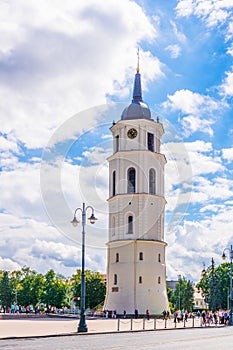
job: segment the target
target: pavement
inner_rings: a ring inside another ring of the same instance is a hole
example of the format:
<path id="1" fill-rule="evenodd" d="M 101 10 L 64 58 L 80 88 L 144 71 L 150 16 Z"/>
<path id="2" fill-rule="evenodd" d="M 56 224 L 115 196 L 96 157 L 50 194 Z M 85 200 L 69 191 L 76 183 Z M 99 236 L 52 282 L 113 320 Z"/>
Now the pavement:
<path id="1" fill-rule="evenodd" d="M 78 333 L 77 329 L 79 322 L 79 318 L 68 318 L 55 316 L 46 318 L 24 318 L 16 316 L 10 319 L 0 319 L 0 339 L 9 339 L 31 337 L 44 337 L 53 336 L 76 335 L 86 335 L 106 333 L 132 332 L 143 331 L 150 331 L 172 329 L 181 329 L 194 327 L 201 327 L 201 320 L 196 318 L 195 320 L 189 318 L 188 322 L 182 322 L 175 324 L 172 319 L 165 321 L 161 319 L 154 320 L 154 319 L 147 320 L 143 319 L 116 319 L 94 318 L 87 318 L 86 321 L 88 329 L 88 333 Z M 217 327 L 214 325 L 210 325 L 210 327 Z"/>

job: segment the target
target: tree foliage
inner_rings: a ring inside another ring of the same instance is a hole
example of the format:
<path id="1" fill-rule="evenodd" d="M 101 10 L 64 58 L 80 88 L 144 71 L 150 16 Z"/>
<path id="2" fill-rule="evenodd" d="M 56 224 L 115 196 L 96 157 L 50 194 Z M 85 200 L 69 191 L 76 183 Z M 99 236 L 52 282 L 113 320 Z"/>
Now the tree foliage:
<path id="1" fill-rule="evenodd" d="M 9 279 L 8 272 L 6 271 L 4 271 L 1 278 L 0 285 L 0 298 L 2 306 L 8 308 L 11 306 L 12 293 L 10 285 L 10 281 Z"/>
<path id="2" fill-rule="evenodd" d="M 38 304 L 44 304 L 60 308 L 64 306 L 70 307 L 71 300 L 78 296 L 81 296 L 81 270 L 79 270 L 70 278 L 68 278 L 56 273 L 51 269 L 45 274 L 40 274 L 28 267 L 24 267 L 20 270 L 14 271 L 12 272 L 0 271 L 0 306 L 5 306 L 8 308 L 12 303 L 24 306 L 31 304 L 35 307 Z M 86 270 L 86 308 L 93 308 L 99 304 L 102 303 L 105 297 L 106 289 L 104 280 L 102 276 L 99 272 L 93 272 L 89 270 Z M 78 301 L 76 305 L 80 306 Z"/>
<path id="3" fill-rule="evenodd" d="M 193 307 L 194 299 L 194 290 L 193 283 L 189 280 L 187 280 L 183 277 L 182 279 L 181 277 L 175 287 L 175 290 L 170 292 L 168 296 L 169 296 L 169 301 L 171 301 L 173 305 L 174 309 L 178 309 L 183 310 L 192 311 Z"/>
<path id="4" fill-rule="evenodd" d="M 198 288 L 202 290 L 202 293 L 206 300 L 209 304 L 210 309 L 214 311 L 218 309 L 229 309 L 229 298 L 230 292 L 229 288 L 230 284 L 230 263 L 224 263 L 215 268 L 212 260 L 211 266 L 206 269 L 203 273 L 200 281 L 197 285 Z"/>
<path id="5" fill-rule="evenodd" d="M 54 271 L 53 270 L 49 270 L 45 275 L 44 289 L 42 295 L 42 302 L 48 305 L 54 306 L 59 308 L 63 306 L 65 306 L 66 293 L 67 283 L 65 277 L 61 275 L 56 275 Z"/>
<path id="6" fill-rule="evenodd" d="M 105 282 L 103 276 L 98 272 L 93 272 L 89 270 L 85 270 L 86 291 L 86 295 L 85 300 L 86 308 L 94 309 L 96 307 L 104 301 L 106 290 Z M 74 296 L 77 301 L 77 303 L 80 307 L 81 287 L 81 270 L 79 269 L 76 274 L 75 273 L 72 277 L 73 286 L 72 289 Z"/>

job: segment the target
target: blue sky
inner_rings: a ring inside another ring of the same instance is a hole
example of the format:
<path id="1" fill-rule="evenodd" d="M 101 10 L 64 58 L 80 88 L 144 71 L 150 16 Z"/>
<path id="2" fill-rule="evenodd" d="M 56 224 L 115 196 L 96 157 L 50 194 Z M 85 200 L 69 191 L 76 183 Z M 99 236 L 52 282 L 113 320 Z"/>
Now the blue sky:
<path id="1" fill-rule="evenodd" d="M 86 263 L 88 268 L 105 272 L 106 266 L 106 255 L 105 244 L 108 239 L 107 221 L 108 169 L 106 158 L 111 152 L 112 143 L 109 128 L 114 120 L 118 120 L 125 105 L 131 102 L 132 88 L 137 60 L 136 51 L 140 48 L 140 70 L 142 78 L 143 96 L 155 116 L 159 116 L 164 126 L 163 150 L 168 160 L 166 167 L 166 220 L 165 239 L 167 243 L 167 278 L 174 279 L 180 274 L 195 281 L 199 279 L 203 264 L 210 265 L 212 256 L 217 264 L 221 263 L 222 250 L 233 242 L 232 222 L 233 214 L 233 124 L 232 120 L 233 76 L 233 5 L 231 0 L 172 0 L 148 1 L 109 0 L 105 2 L 99 0 L 77 1 L 73 0 L 57 1 L 55 9 L 51 2 L 21 0 L 16 2 L 10 1 L 0 1 L 0 133 L 1 167 L 0 185 L 1 195 L 0 226 L 0 269 L 13 270 L 26 265 L 44 273 L 51 267 L 57 272 L 70 276 L 80 265 L 80 243 L 81 229 L 71 227 L 70 222 L 75 208 L 84 202 L 94 206 L 99 219 L 95 226 L 87 226 L 87 246 Z"/>

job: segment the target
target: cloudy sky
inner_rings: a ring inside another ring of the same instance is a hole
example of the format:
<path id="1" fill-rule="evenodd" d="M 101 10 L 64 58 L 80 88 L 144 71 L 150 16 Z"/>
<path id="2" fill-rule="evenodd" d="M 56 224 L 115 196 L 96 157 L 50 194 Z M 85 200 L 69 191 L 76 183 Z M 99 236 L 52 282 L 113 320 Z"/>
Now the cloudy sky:
<path id="1" fill-rule="evenodd" d="M 74 209 L 85 203 L 94 207 L 99 220 L 95 225 L 86 227 L 86 267 L 104 273 L 106 269 L 106 255 L 105 244 L 108 239 L 107 223 L 108 169 L 106 158 L 111 152 L 112 146 L 109 128 L 114 120 L 119 120 L 123 106 L 131 101 L 132 87 L 137 60 L 136 51 L 140 48 L 140 69 L 142 77 L 143 99 L 164 125 L 163 151 L 168 161 L 166 168 L 166 222 L 165 239 L 167 243 L 167 278 L 176 279 L 178 273 L 194 281 L 198 281 L 204 264 L 209 267 L 212 256 L 217 266 L 221 261 L 222 250 L 233 243 L 232 223 L 233 219 L 233 106 L 233 7 L 232 0 L 141 0 L 136 1 L 122 0 L 50 1 L 0 0 L 0 138 L 1 160 L 0 187 L 1 198 L 0 223 L 0 269 L 14 270 L 25 265 L 44 273 L 50 268 L 69 277 L 80 265 L 80 249 L 81 227 L 73 228 L 70 224 Z"/>

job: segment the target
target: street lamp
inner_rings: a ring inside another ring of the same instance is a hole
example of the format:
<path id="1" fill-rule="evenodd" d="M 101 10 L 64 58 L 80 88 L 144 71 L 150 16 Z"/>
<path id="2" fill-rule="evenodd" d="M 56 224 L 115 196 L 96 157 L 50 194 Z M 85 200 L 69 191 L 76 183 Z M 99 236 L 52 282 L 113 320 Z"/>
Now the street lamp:
<path id="1" fill-rule="evenodd" d="M 91 215 L 88 219 L 92 225 L 93 224 L 94 224 L 97 219 L 94 215 L 94 211 L 93 207 L 89 206 L 86 207 L 84 202 L 82 208 L 76 208 L 74 212 L 74 217 L 72 221 L 71 220 L 72 225 L 76 227 L 79 223 L 77 219 L 76 214 L 80 210 L 82 214 L 82 264 L 81 285 L 81 307 L 80 320 L 78 328 L 78 332 L 87 332 L 88 330 L 86 323 L 85 316 L 85 233 L 86 217 L 86 213 L 88 209 L 92 209 L 92 213 Z"/>
<path id="2" fill-rule="evenodd" d="M 229 325 L 231 326 L 233 325 L 232 310 L 232 296 L 233 298 L 232 293 L 232 268 L 233 252 L 232 246 L 231 244 L 230 248 L 226 248 L 223 250 L 222 259 L 225 260 L 226 258 L 225 250 L 226 251 L 230 252 L 229 253 L 230 261 L 230 312 Z"/>

